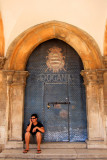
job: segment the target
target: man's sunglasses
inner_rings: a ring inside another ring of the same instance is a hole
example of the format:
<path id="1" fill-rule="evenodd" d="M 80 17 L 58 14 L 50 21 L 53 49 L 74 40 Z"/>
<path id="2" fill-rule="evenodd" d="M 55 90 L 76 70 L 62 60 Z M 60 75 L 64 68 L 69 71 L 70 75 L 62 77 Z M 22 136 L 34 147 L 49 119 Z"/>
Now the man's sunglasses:
<path id="1" fill-rule="evenodd" d="M 33 119 L 37 119 L 35 118 L 30 118 Z"/>

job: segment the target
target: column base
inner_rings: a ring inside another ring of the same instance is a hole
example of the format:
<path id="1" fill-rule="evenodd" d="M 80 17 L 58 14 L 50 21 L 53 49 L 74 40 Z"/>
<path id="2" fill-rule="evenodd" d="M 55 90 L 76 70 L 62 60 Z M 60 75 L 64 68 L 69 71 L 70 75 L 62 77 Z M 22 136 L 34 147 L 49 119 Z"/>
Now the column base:
<path id="1" fill-rule="evenodd" d="M 6 145 L 5 143 L 5 148 L 9 149 L 12 148 L 23 148 L 23 141 L 7 141 Z"/>
<path id="2" fill-rule="evenodd" d="M 103 149 L 107 149 L 107 143 L 104 141 L 96 141 L 86 140 L 87 148 L 88 148 L 92 149 L 90 148 Z"/>

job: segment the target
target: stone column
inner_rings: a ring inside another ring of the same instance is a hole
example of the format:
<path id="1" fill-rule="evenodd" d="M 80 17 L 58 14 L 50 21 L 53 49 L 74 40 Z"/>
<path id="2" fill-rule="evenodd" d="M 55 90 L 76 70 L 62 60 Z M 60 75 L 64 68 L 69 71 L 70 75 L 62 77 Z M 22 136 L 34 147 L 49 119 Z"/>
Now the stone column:
<path id="1" fill-rule="evenodd" d="M 6 100 L 7 97 L 6 94 L 7 96 L 6 92 L 7 94 L 6 90 L 7 92 L 6 88 L 7 90 L 5 82 L 5 77 L 3 73 L 3 70 L 6 59 L 5 57 L 1 57 L 0 55 L 0 148 L 3 148 L 4 146 L 7 134 L 6 133 Z"/>
<path id="2" fill-rule="evenodd" d="M 86 87 L 86 101 L 87 119 L 87 128 L 88 136 L 87 147 L 90 148 L 96 148 L 103 147 L 102 144 L 103 146 L 102 142 L 104 142 L 105 136 L 105 127 L 104 110 L 104 104 L 103 87 L 104 80 L 103 76 L 104 72 L 103 70 L 85 70 L 81 72 L 81 76 L 82 75 L 84 79 L 84 83 Z"/>
<path id="3" fill-rule="evenodd" d="M 6 128 L 7 121 L 6 116 L 7 118 L 6 114 L 6 110 L 7 98 L 7 89 L 6 80 L 4 74 L 2 70 L 0 70 L 0 147 L 2 145 L 3 146 L 4 145 L 6 140 L 7 140 L 7 131 L 6 133 L 7 126 Z"/>
<path id="4" fill-rule="evenodd" d="M 28 72 L 22 71 L 18 72 L 15 72 L 13 78 L 13 82 L 11 86 L 11 124 L 10 122 L 11 126 L 11 134 L 9 138 L 9 140 L 22 140 L 22 134 L 23 124 L 24 108 L 24 99 L 25 89 L 26 81 L 26 77 L 28 74 Z"/>
<path id="5" fill-rule="evenodd" d="M 8 142 L 11 141 L 22 141 L 23 124 L 24 108 L 24 97 L 26 81 L 26 77 L 28 76 L 28 72 L 26 71 L 5 71 L 5 73 L 7 76 L 7 105 L 6 110 L 7 124 L 7 144 L 9 144 Z M 11 143 L 10 147 L 14 147 Z"/>
<path id="6" fill-rule="evenodd" d="M 105 112 L 106 126 L 106 144 L 107 142 L 107 56 L 104 56 L 103 58 L 105 67 L 104 78 L 104 104 Z"/>
<path id="7" fill-rule="evenodd" d="M 10 98 L 11 93 L 10 95 L 11 91 L 11 84 L 13 83 L 13 79 L 14 71 L 4 71 L 4 74 L 6 78 L 6 81 L 5 81 L 7 85 L 7 90 L 6 105 L 6 136 L 5 141 L 7 142 L 9 139 L 11 132 L 10 134 L 11 130 L 11 125 L 10 127 L 11 123 L 10 125 L 11 117 L 11 103 L 10 105 L 11 96 Z"/>

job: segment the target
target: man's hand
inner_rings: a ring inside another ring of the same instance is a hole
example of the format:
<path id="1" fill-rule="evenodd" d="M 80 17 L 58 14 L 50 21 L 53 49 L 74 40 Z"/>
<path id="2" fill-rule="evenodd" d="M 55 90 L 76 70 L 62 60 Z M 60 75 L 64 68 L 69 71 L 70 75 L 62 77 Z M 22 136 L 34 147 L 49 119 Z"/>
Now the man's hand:
<path id="1" fill-rule="evenodd" d="M 36 128 L 33 128 L 32 132 L 36 132 L 36 129 L 38 129 L 38 127 L 34 127 Z"/>
<path id="2" fill-rule="evenodd" d="M 30 118 L 30 123 L 32 126 L 32 120 Z"/>
<path id="3" fill-rule="evenodd" d="M 28 125 L 26 131 L 29 132 L 30 132 L 32 124 L 32 120 L 30 118 L 30 122 L 29 127 Z"/>

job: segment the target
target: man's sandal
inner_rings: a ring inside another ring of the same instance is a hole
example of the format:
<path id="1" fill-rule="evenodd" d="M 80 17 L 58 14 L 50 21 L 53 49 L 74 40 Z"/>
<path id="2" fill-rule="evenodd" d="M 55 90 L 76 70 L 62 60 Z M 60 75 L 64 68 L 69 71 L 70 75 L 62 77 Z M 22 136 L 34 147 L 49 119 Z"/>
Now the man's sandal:
<path id="1" fill-rule="evenodd" d="M 37 150 L 37 152 L 35 153 L 40 154 L 41 152 L 41 150 Z"/>
<path id="2" fill-rule="evenodd" d="M 23 152 L 24 153 L 26 153 L 30 150 L 25 149 Z"/>

